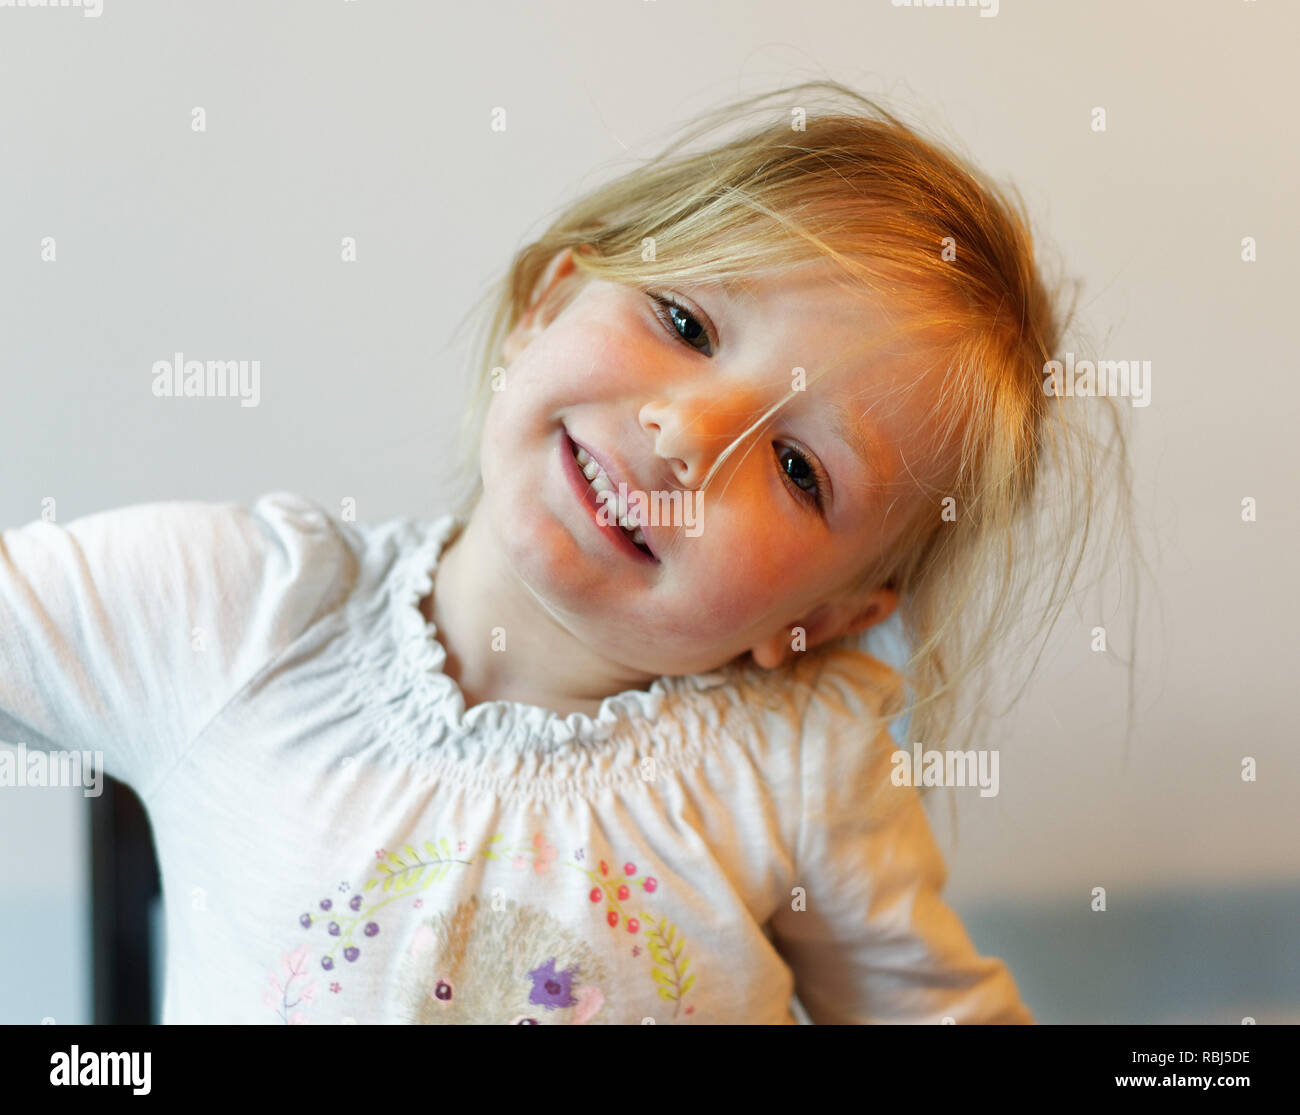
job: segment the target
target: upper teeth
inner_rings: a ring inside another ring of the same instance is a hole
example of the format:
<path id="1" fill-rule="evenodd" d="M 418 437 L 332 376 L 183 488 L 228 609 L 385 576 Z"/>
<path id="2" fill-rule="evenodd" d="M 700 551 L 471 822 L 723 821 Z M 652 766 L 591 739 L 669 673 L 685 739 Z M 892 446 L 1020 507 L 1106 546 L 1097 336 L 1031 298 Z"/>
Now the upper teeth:
<path id="1" fill-rule="evenodd" d="M 575 445 L 575 458 L 583 474 L 597 493 L 608 491 L 612 493 L 614 501 L 617 505 L 617 520 L 620 526 L 631 535 L 632 540 L 637 544 L 645 545 L 645 539 L 640 526 L 636 519 L 630 515 L 628 505 L 600 466 L 585 450 Z"/>

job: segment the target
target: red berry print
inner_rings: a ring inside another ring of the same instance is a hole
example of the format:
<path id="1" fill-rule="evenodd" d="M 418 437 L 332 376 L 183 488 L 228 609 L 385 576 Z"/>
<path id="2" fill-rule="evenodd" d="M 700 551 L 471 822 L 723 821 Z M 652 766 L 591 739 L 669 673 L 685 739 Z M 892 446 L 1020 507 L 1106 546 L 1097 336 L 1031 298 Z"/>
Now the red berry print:
<path id="1" fill-rule="evenodd" d="M 628 932 L 634 934 L 638 932 L 639 928 L 639 922 L 637 918 L 632 918 L 627 921 L 626 927 Z"/>
<path id="2" fill-rule="evenodd" d="M 613 928 L 617 928 L 618 924 L 619 916 L 616 911 L 610 910 L 607 914 L 607 923 Z"/>
<path id="3" fill-rule="evenodd" d="M 593 903 L 598 903 L 602 900 L 603 892 L 601 888 L 596 887 L 591 890 L 589 897 Z"/>
<path id="4" fill-rule="evenodd" d="M 620 901 L 624 901 L 628 899 L 630 894 L 629 888 L 625 885 L 619 885 L 617 892 L 617 896 Z"/>
<path id="5" fill-rule="evenodd" d="M 644 889 L 648 892 L 653 893 L 657 887 L 657 880 L 653 877 L 648 877 L 643 884 Z"/>
<path id="6" fill-rule="evenodd" d="M 602 859 L 600 862 L 600 871 L 603 876 L 607 876 L 609 873 L 609 869 L 608 865 L 606 861 Z"/>
<path id="7" fill-rule="evenodd" d="M 623 868 L 625 875 L 631 876 L 636 873 L 636 868 L 634 864 L 630 863 L 626 863 Z"/>

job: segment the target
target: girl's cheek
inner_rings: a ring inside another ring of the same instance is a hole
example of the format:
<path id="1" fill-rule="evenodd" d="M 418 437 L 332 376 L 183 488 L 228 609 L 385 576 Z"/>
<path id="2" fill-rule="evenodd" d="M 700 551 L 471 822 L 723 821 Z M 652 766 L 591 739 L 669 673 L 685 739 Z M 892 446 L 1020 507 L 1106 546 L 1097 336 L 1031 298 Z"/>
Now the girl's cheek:
<path id="1" fill-rule="evenodd" d="M 679 614 L 698 637 L 714 638 L 748 626 L 773 604 L 774 596 L 780 596 L 780 588 L 767 582 L 765 572 L 732 562 L 702 575 L 679 598 Z"/>
<path id="2" fill-rule="evenodd" d="M 706 499 L 699 538 L 684 541 L 704 543 L 700 548 L 701 579 L 707 578 L 721 583 L 738 582 L 754 582 L 754 591 L 767 592 L 774 586 L 788 585 L 802 563 L 806 572 L 806 557 L 801 558 L 798 546 L 793 546 L 784 524 L 776 531 L 763 529 L 761 513 L 729 515 L 726 520 L 710 521 Z"/>
<path id="3" fill-rule="evenodd" d="M 681 594 L 684 614 L 693 610 L 698 619 L 696 626 L 703 630 L 712 622 L 731 630 L 746 627 L 766 615 L 784 611 L 804 593 L 814 572 L 810 566 L 807 549 L 784 530 L 770 534 L 743 531 L 727 533 L 728 543 L 723 545 L 721 531 L 692 566 L 687 587 Z M 707 539 L 710 532 L 707 525 L 700 540 Z"/>

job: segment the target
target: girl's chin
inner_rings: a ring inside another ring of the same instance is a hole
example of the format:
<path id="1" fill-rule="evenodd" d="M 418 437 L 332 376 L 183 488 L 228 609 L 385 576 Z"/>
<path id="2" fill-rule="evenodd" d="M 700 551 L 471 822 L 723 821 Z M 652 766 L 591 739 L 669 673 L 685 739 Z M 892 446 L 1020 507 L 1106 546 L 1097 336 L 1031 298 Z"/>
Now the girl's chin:
<path id="1" fill-rule="evenodd" d="M 508 530 L 501 543 L 509 565 L 520 582 L 550 610 L 581 613 L 590 608 L 602 595 L 599 589 L 600 579 L 593 568 L 594 562 L 558 524 L 551 523 L 545 528 L 526 533 L 517 527 Z"/>

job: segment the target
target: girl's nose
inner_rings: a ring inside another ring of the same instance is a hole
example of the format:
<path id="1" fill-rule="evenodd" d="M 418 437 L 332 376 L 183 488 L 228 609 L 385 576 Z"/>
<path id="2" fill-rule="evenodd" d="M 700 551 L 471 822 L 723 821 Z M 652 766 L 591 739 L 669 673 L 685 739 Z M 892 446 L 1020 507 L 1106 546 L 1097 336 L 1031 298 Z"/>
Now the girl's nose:
<path id="1" fill-rule="evenodd" d="M 679 483 L 687 487 L 698 487 L 723 451 L 755 425 L 767 407 L 754 391 L 736 393 L 683 396 L 669 400 L 659 399 L 641 407 L 639 422 L 652 436 L 654 452 L 669 463 Z"/>

